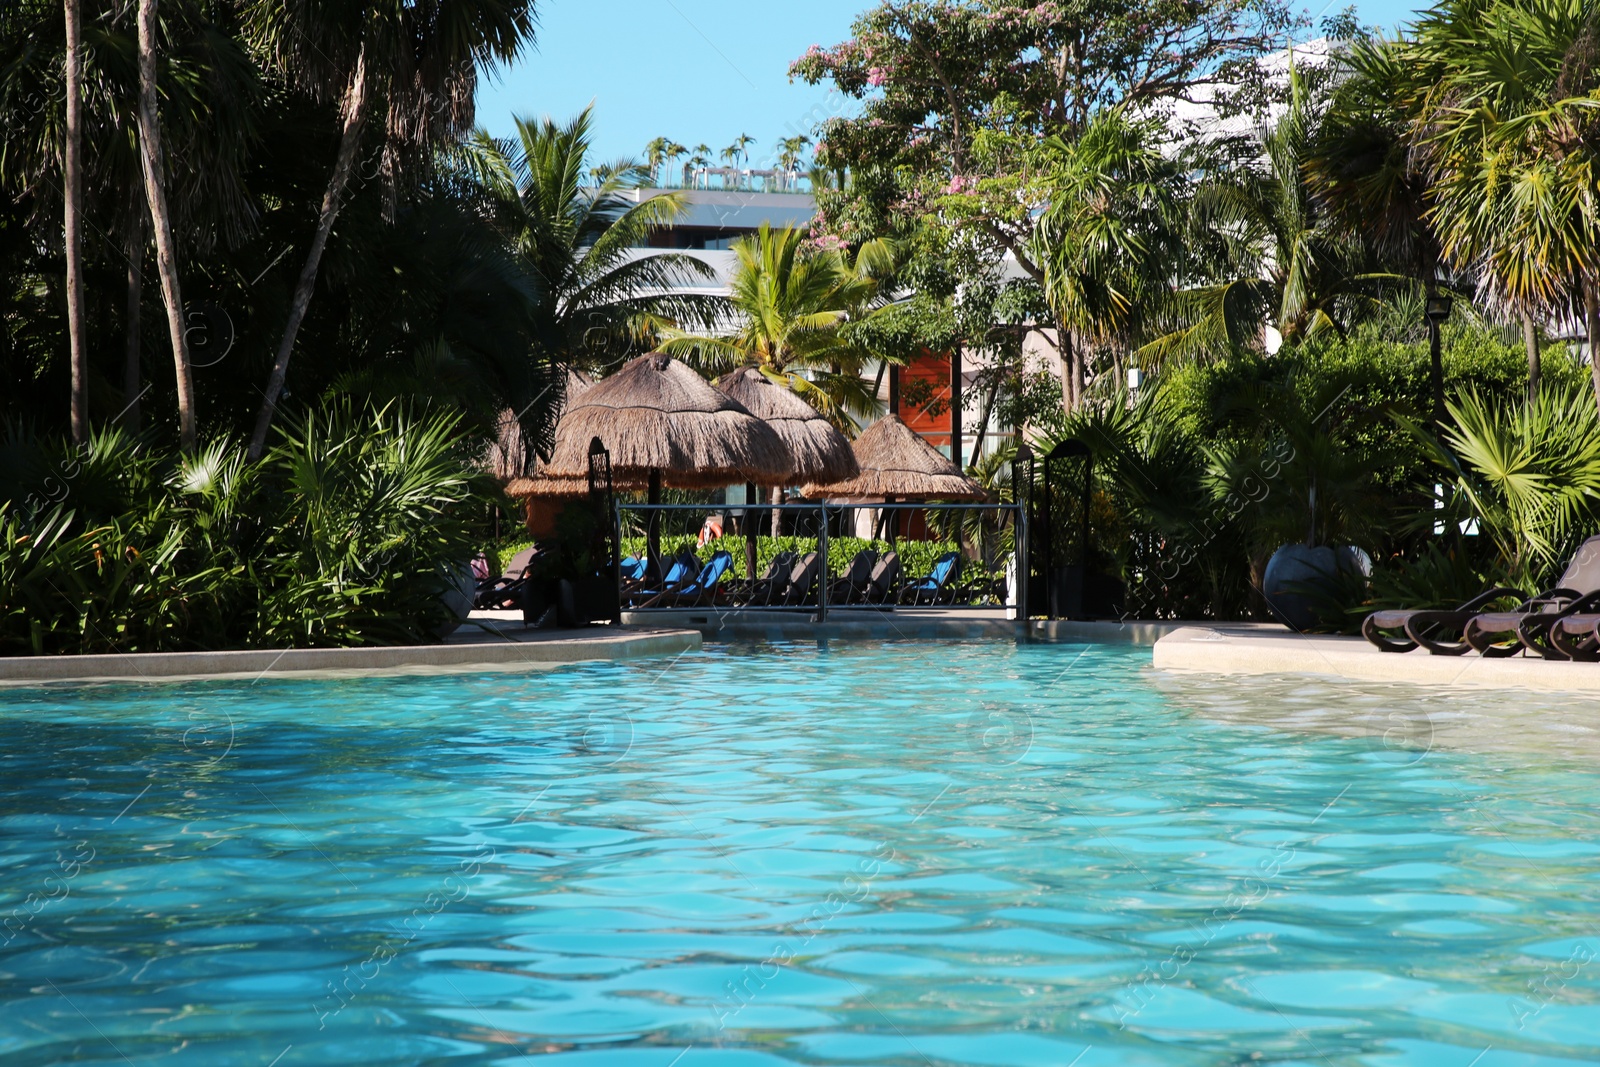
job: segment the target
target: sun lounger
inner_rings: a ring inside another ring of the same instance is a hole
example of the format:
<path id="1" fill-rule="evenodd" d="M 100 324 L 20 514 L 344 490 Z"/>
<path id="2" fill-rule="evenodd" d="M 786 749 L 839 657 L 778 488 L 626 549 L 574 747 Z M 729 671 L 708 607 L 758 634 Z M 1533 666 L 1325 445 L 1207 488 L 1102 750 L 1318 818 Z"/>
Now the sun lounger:
<path id="1" fill-rule="evenodd" d="M 821 573 L 820 559 L 817 553 L 812 552 L 800 559 L 792 568 L 780 597 L 776 602 L 786 606 L 795 606 L 807 603 L 811 598 Z"/>
<path id="2" fill-rule="evenodd" d="M 1564 612 L 1571 612 L 1583 597 L 1600 589 L 1600 537 L 1591 537 L 1579 548 L 1557 586 L 1530 598 L 1520 591 L 1506 587 L 1491 589 L 1454 609 L 1436 610 L 1393 610 L 1374 612 L 1363 621 L 1362 631 L 1367 640 L 1384 652 L 1407 652 L 1421 645 L 1434 655 L 1461 655 L 1474 649 L 1473 639 L 1485 648 L 1495 648 L 1487 655 L 1508 655 L 1519 647 L 1505 642 L 1520 641 L 1519 627 L 1529 621 L 1530 640 L 1538 640 L 1547 630 L 1548 623 Z M 1495 601 L 1515 597 L 1519 603 L 1508 611 L 1486 613 L 1483 609 Z M 1393 631 L 1401 631 L 1405 636 L 1401 639 Z M 1467 636 L 1470 623 L 1473 637 Z"/>
<path id="3" fill-rule="evenodd" d="M 1476 614 L 1463 625 L 1463 639 L 1483 656 L 1498 657 L 1507 656 L 1526 649 L 1545 658 L 1562 659 L 1564 655 L 1549 645 L 1548 636 L 1555 619 L 1589 612 L 1600 606 L 1600 535 L 1588 539 L 1581 545 L 1555 587 L 1523 602 L 1509 611 Z"/>
<path id="4" fill-rule="evenodd" d="M 900 591 L 899 602 L 903 604 L 935 604 L 947 601 L 953 593 L 953 584 L 959 573 L 959 553 L 949 552 L 937 558 L 927 575 L 905 585 Z"/>
<path id="5" fill-rule="evenodd" d="M 1600 662 L 1600 613 L 1579 612 L 1565 614 L 1551 623 L 1548 634 L 1549 645 L 1566 658 L 1582 662 Z"/>
<path id="6" fill-rule="evenodd" d="M 1376 611 L 1368 615 L 1362 625 L 1362 632 L 1368 641 L 1384 652 L 1405 653 L 1418 648 L 1420 642 L 1409 635 L 1413 621 L 1420 632 L 1431 635 L 1427 642 L 1432 653 L 1435 645 L 1446 650 L 1434 653 L 1456 655 L 1471 650 L 1465 643 L 1448 644 L 1435 640 L 1445 634 L 1459 634 L 1470 619 L 1495 601 L 1514 597 L 1520 599 L 1526 595 L 1522 591 L 1509 587 L 1494 587 L 1453 609 L 1405 609 Z"/>
<path id="7" fill-rule="evenodd" d="M 860 603 L 871 588 L 870 581 L 878 559 L 876 550 L 866 549 L 855 554 L 845 572 L 829 584 L 828 598 L 830 605 Z"/>
<path id="8" fill-rule="evenodd" d="M 763 574 L 754 579 L 736 579 L 722 584 L 731 602 L 745 606 L 769 606 L 787 585 L 789 575 L 798 557 L 794 552 L 782 551 L 774 557 Z"/>
<path id="9" fill-rule="evenodd" d="M 479 582 L 474 595 L 474 609 L 494 609 L 515 608 L 520 606 L 529 568 L 541 551 L 538 546 L 531 546 L 514 554 L 504 567 L 500 576 Z"/>
<path id="10" fill-rule="evenodd" d="M 868 587 L 862 599 L 862 603 L 875 604 L 885 604 L 894 601 L 900 587 L 901 569 L 897 552 L 891 551 L 880 558 L 874 567 L 868 581 Z"/>
<path id="11" fill-rule="evenodd" d="M 625 586 L 623 592 L 624 603 L 628 605 L 639 605 L 664 593 L 673 593 L 689 583 L 701 570 L 701 564 L 692 552 L 685 551 L 674 558 L 659 582 L 647 579 L 631 586 Z"/>
<path id="12" fill-rule="evenodd" d="M 674 589 L 666 589 L 638 605 L 642 608 L 655 607 L 684 607 L 701 606 L 711 603 L 716 594 L 718 584 L 731 567 L 733 560 L 732 554 L 724 550 L 714 554 L 692 580 Z"/>

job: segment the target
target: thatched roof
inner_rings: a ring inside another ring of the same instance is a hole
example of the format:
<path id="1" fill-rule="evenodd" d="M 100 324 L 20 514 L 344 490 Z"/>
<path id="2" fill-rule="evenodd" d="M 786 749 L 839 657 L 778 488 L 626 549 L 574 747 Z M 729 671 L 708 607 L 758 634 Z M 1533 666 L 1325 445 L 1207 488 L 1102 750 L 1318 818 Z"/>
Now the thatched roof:
<path id="1" fill-rule="evenodd" d="M 723 375 L 715 384 L 718 390 L 731 397 L 773 429 L 783 442 L 792 459 L 787 484 L 806 482 L 833 482 L 857 476 L 859 468 L 848 440 L 818 412 L 793 392 L 774 382 L 758 369 L 747 367 Z"/>
<path id="2" fill-rule="evenodd" d="M 943 456 L 895 415 L 889 414 L 880 419 L 860 435 L 852 446 L 861 472 L 857 477 L 828 484 L 807 484 L 802 491 L 804 498 L 877 502 L 893 496 L 897 501 L 943 500 L 950 501 L 988 499 L 985 491 L 961 473 L 952 461 Z"/>
<path id="3" fill-rule="evenodd" d="M 497 420 L 496 438 L 489 446 L 483 465 L 497 479 L 507 483 L 508 492 L 514 486 L 528 482 L 529 462 L 516 412 L 509 408 L 501 410 Z M 594 383 L 586 373 L 569 367 L 567 371 L 563 410 Z"/>
<path id="4" fill-rule="evenodd" d="M 732 398 L 716 390 L 692 370 L 665 354 L 654 353 L 632 360 L 614 375 L 594 384 L 568 406 L 559 423 L 550 461 L 540 467 L 540 477 L 586 484 L 590 440 L 597 436 L 609 450 L 614 484 L 619 488 L 645 488 L 652 471 L 659 471 L 664 485 L 686 488 L 713 487 L 751 481 L 766 484 L 783 483 L 793 462 L 780 436 Z"/>

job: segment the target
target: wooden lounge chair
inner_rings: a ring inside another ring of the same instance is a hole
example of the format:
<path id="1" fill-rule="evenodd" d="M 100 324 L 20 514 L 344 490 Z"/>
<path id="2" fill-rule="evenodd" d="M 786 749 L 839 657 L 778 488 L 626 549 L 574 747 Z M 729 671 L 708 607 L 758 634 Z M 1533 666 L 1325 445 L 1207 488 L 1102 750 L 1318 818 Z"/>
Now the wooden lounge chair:
<path id="1" fill-rule="evenodd" d="M 857 552 L 843 574 L 830 583 L 828 598 L 830 604 L 847 604 L 860 603 L 869 590 L 873 571 L 878 561 L 877 553 L 870 548 Z"/>
<path id="2" fill-rule="evenodd" d="M 1567 658 L 1560 651 L 1551 647 L 1548 640 L 1552 625 L 1557 619 L 1587 613 L 1600 606 L 1600 535 L 1588 539 L 1580 546 L 1556 586 L 1506 612 L 1479 613 L 1471 617 L 1463 627 L 1463 639 L 1483 656 L 1504 657 L 1526 649 L 1544 658 L 1555 659 Z"/>
<path id="3" fill-rule="evenodd" d="M 1384 652 L 1403 653 L 1411 651 L 1423 643 L 1410 636 L 1411 623 L 1415 620 L 1417 628 L 1436 637 L 1448 633 L 1460 634 L 1469 619 L 1495 601 L 1510 597 L 1522 598 L 1525 594 L 1520 590 L 1509 587 L 1494 587 L 1453 609 L 1407 609 L 1383 610 L 1371 613 L 1362 622 L 1362 632 L 1368 641 Z M 1471 649 L 1464 643 L 1447 645 L 1430 639 L 1427 643 L 1434 654 L 1460 655 Z M 1434 652 L 1433 645 L 1439 645 L 1446 650 Z"/>
<path id="4" fill-rule="evenodd" d="M 954 591 L 954 583 L 958 577 L 960 558 L 958 553 L 950 552 L 937 557 L 928 574 L 921 578 L 906 584 L 900 591 L 899 602 L 903 604 L 935 604 L 949 601 Z"/>

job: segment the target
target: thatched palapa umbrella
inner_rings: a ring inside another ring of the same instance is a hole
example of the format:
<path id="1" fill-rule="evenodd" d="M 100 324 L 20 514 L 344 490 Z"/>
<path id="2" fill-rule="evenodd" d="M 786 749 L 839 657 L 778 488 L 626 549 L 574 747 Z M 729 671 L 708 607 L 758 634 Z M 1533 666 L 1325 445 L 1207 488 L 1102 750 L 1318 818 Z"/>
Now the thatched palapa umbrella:
<path id="1" fill-rule="evenodd" d="M 631 360 L 618 373 L 593 385 L 569 405 L 557 427 L 552 453 L 532 491 L 587 485 L 590 440 L 598 437 L 609 451 L 613 483 L 622 488 L 648 488 L 650 503 L 659 503 L 661 487 L 701 488 L 753 481 L 765 484 L 786 478 L 793 461 L 780 436 L 731 397 L 714 389 L 692 370 L 664 354 L 654 353 Z M 653 514 L 650 529 L 652 558 L 658 554 L 658 533 Z"/>
<path id="2" fill-rule="evenodd" d="M 801 492 L 806 498 L 862 502 L 974 501 L 988 499 L 985 490 L 962 474 L 959 468 L 908 427 L 897 415 L 889 414 L 880 419 L 860 435 L 852 446 L 860 471 L 857 476 L 828 484 L 807 484 Z"/>
<path id="3" fill-rule="evenodd" d="M 811 481 L 828 482 L 853 477 L 860 471 L 848 440 L 818 412 L 793 392 L 774 381 L 756 367 L 746 367 L 724 374 L 716 383 L 717 389 L 732 397 L 753 414 L 768 424 L 783 441 L 792 458 L 792 465 L 785 478 L 772 484 L 775 504 L 781 499 L 781 487 Z M 747 511 L 745 520 L 747 569 L 752 580 L 755 576 L 756 532 L 752 513 Z M 756 481 L 746 482 L 746 505 L 756 504 Z M 773 536 L 778 536 L 781 513 L 773 510 Z"/>
<path id="4" fill-rule="evenodd" d="M 783 442 L 791 458 L 791 465 L 782 484 L 837 481 L 857 476 L 859 468 L 849 441 L 817 411 L 792 391 L 775 382 L 757 368 L 744 367 L 724 375 L 715 383 L 717 389 L 735 400 L 753 415 L 768 424 Z"/>

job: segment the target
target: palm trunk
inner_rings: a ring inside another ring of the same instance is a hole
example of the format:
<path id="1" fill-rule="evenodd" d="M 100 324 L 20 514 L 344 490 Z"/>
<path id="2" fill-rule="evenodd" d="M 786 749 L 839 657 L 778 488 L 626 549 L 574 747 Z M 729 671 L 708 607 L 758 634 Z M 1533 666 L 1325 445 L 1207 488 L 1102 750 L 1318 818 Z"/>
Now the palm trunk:
<path id="1" fill-rule="evenodd" d="M 1598 408 L 1600 405 L 1600 358 L 1597 358 L 1597 339 L 1600 339 L 1600 293 L 1596 287 L 1596 279 L 1586 279 L 1583 287 L 1587 338 L 1591 367 L 1591 378 Z"/>
<path id="2" fill-rule="evenodd" d="M 125 331 L 124 394 L 123 424 L 129 432 L 138 433 L 142 421 L 141 404 L 142 389 L 141 344 L 142 292 L 142 264 L 144 253 L 144 229 L 142 217 L 136 211 L 131 221 L 127 244 L 128 273 L 127 278 L 127 297 L 124 327 Z"/>
<path id="3" fill-rule="evenodd" d="M 84 444 L 89 432 L 87 366 L 80 219 L 82 207 L 81 49 L 79 0 L 64 0 L 66 28 L 65 89 L 66 97 L 65 191 L 64 216 L 67 298 L 71 375 L 71 433 L 75 444 Z"/>
<path id="4" fill-rule="evenodd" d="M 1082 360 L 1071 331 L 1061 327 L 1060 336 L 1061 377 L 1064 409 L 1069 415 L 1075 412 L 1079 405 L 1084 387 L 1085 374 Z"/>
<path id="5" fill-rule="evenodd" d="M 162 288 L 175 366 L 181 443 L 184 450 L 192 450 L 196 441 L 196 421 L 191 370 L 188 356 L 174 237 L 165 192 L 157 104 L 157 74 L 155 44 L 157 0 L 140 0 L 137 18 L 140 86 L 138 115 L 142 161 L 148 203 L 154 228 L 157 266 Z"/>
<path id="6" fill-rule="evenodd" d="M 1432 411 L 1435 434 L 1442 425 L 1446 417 L 1441 346 L 1441 324 L 1434 321 L 1430 314 L 1428 321 L 1430 356 L 1430 389 L 1432 396 Z M 1425 287 L 1426 299 L 1431 303 L 1437 292 L 1437 285 L 1430 272 Z"/>
<path id="7" fill-rule="evenodd" d="M 342 199 L 353 169 L 357 150 L 368 112 L 368 92 L 365 47 L 357 56 L 356 66 L 344 100 L 343 130 L 333 172 L 321 206 L 318 227 L 300 275 L 249 446 L 248 455 L 253 460 L 262 456 L 279 397 L 282 392 L 293 347 L 313 293 L 323 252 L 342 205 Z"/>
<path id="8" fill-rule="evenodd" d="M 782 512 L 775 507 L 770 513 L 770 521 L 771 537 L 776 538 L 782 537 Z M 771 504 L 780 506 L 783 502 L 783 488 L 775 486 L 771 491 Z"/>
<path id="9" fill-rule="evenodd" d="M 1541 362 L 1536 323 L 1531 313 L 1524 312 L 1522 318 L 1522 329 L 1528 367 L 1528 402 L 1530 407 L 1536 403 L 1540 387 L 1541 369 Z"/>
<path id="10" fill-rule="evenodd" d="M 997 369 L 996 376 L 989 388 L 982 407 L 973 448 L 973 462 L 975 463 L 982 458 L 982 451 L 988 427 L 1001 383 L 1001 377 Z"/>

